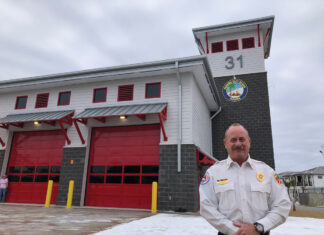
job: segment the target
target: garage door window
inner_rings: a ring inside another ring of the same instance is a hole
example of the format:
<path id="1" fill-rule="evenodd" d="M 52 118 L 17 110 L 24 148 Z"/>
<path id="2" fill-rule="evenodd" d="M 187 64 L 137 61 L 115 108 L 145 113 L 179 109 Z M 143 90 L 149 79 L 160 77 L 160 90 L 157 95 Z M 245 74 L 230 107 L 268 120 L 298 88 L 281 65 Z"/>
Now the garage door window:
<path id="1" fill-rule="evenodd" d="M 10 167 L 9 169 L 9 173 L 20 173 L 21 171 L 21 167 Z"/>
<path id="2" fill-rule="evenodd" d="M 8 178 L 9 182 L 43 182 L 47 183 L 49 179 L 54 181 L 52 182 L 59 182 L 60 166 L 29 166 L 10 166 L 9 169 L 8 174 Z M 50 171 L 51 168 L 51 173 Z"/>
<path id="3" fill-rule="evenodd" d="M 51 169 L 51 173 L 60 173 L 60 166 L 52 166 Z"/>
<path id="4" fill-rule="evenodd" d="M 36 175 L 35 180 L 35 182 L 48 182 L 48 175 Z"/>
<path id="5" fill-rule="evenodd" d="M 23 167 L 23 168 L 22 172 L 25 173 L 34 173 L 35 169 L 35 167 L 33 166 L 27 166 Z"/>
<path id="6" fill-rule="evenodd" d="M 106 183 L 109 184 L 121 184 L 122 182 L 122 176 L 106 176 Z"/>
<path id="7" fill-rule="evenodd" d="M 140 173 L 140 166 L 125 166 L 124 171 L 124 173 Z"/>
<path id="8" fill-rule="evenodd" d="M 105 173 L 105 166 L 91 166 L 91 173 Z"/>
<path id="9" fill-rule="evenodd" d="M 36 172 L 39 173 L 49 173 L 49 167 L 47 166 L 38 166 Z"/>
<path id="10" fill-rule="evenodd" d="M 131 165 L 123 166 L 117 165 L 115 166 L 91 166 L 90 168 L 89 183 L 95 183 L 118 184 L 152 184 L 153 181 L 158 181 L 158 169 L 159 169 L 158 165 L 142 165 L 144 166 L 136 165 Z"/>
<path id="11" fill-rule="evenodd" d="M 19 182 L 20 178 L 20 176 L 18 175 L 9 175 L 8 177 L 8 181 L 11 182 Z"/>
<path id="12" fill-rule="evenodd" d="M 104 183 L 104 176 L 90 176 L 90 183 Z"/>
<path id="13" fill-rule="evenodd" d="M 139 176 L 124 176 L 124 184 L 138 184 L 140 183 Z"/>
<path id="14" fill-rule="evenodd" d="M 21 178 L 21 182 L 33 182 L 34 180 L 34 175 L 22 175 Z"/>
<path id="15" fill-rule="evenodd" d="M 158 176 L 142 176 L 142 184 L 152 184 L 153 181 L 158 182 Z"/>
<path id="16" fill-rule="evenodd" d="M 107 173 L 122 173 L 122 166 L 107 166 Z"/>

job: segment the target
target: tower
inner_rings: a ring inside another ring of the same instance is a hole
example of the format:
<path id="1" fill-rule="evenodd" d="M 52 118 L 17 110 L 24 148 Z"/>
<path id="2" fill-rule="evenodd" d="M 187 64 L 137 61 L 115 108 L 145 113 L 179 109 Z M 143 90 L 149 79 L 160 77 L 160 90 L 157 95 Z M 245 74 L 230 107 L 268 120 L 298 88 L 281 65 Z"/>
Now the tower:
<path id="1" fill-rule="evenodd" d="M 274 16 L 267 17 L 250 20 L 192 29 L 200 53 L 206 55 L 217 87 L 221 104 L 222 110 L 216 114 L 212 121 L 213 137 L 213 156 L 219 160 L 227 158 L 227 154 L 223 144 L 224 133 L 227 127 L 234 122 L 238 122 L 244 125 L 248 130 L 252 140 L 251 151 L 251 157 L 261 160 L 274 167 L 273 147 L 267 79 L 267 73 L 265 69 L 265 59 L 269 58 L 274 20 Z"/>

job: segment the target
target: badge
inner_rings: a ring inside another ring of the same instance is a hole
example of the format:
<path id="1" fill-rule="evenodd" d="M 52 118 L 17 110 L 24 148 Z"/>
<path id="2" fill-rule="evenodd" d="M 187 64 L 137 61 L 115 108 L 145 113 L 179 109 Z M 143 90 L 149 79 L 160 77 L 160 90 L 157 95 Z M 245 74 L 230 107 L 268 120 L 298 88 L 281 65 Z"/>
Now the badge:
<path id="1" fill-rule="evenodd" d="M 223 90 L 223 94 L 226 100 L 233 102 L 237 102 L 242 100 L 246 97 L 248 90 L 248 88 L 246 84 L 243 80 L 237 79 L 233 79 L 231 80 L 230 80 L 224 85 Z"/>
<path id="2" fill-rule="evenodd" d="M 210 177 L 207 171 L 203 177 L 202 176 L 201 183 L 199 184 L 203 185 L 208 183 L 210 179 Z"/>
<path id="3" fill-rule="evenodd" d="M 283 183 L 283 181 L 278 178 L 280 177 L 276 174 L 274 175 L 276 182 L 277 180 L 277 183 L 282 185 Z"/>
<path id="4" fill-rule="evenodd" d="M 228 183 L 228 179 L 219 179 L 221 180 L 217 180 L 217 184 L 222 185 L 227 184 Z"/>
<path id="5" fill-rule="evenodd" d="M 256 174 L 257 179 L 259 182 L 263 182 L 265 178 L 263 173 L 261 172 L 257 172 L 257 176 Z"/>

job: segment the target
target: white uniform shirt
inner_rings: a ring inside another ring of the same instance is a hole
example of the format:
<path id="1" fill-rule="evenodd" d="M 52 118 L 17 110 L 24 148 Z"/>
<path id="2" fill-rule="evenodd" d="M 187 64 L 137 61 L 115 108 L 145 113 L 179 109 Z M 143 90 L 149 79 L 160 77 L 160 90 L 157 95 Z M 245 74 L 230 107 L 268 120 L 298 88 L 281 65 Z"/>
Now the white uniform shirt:
<path id="1" fill-rule="evenodd" d="M 282 182 L 276 178 L 276 174 L 273 169 L 264 163 L 250 158 L 240 166 L 229 157 L 227 159 L 216 163 L 208 169 L 201 182 L 200 189 L 200 214 L 212 225 L 221 232 L 227 234 L 234 234 L 239 229 L 231 223 L 233 222 L 246 223 L 252 224 L 258 222 L 264 226 L 264 232 L 274 228 L 284 222 L 288 216 L 291 207 L 291 203 L 286 188 Z"/>

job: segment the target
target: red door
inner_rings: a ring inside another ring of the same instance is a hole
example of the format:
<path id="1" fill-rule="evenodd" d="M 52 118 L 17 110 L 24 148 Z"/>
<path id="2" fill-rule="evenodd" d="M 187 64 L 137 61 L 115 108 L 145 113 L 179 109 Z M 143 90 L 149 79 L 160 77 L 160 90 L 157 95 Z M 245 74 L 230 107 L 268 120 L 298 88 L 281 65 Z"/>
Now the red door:
<path id="1" fill-rule="evenodd" d="M 143 126 L 130 126 L 120 127 L 94 128 L 92 132 L 91 148 L 88 173 L 85 205 L 90 206 L 118 207 L 125 208 L 140 208 L 149 209 L 151 205 L 152 182 L 158 180 L 159 149 L 160 135 L 160 125 L 145 125 Z"/>
<path id="2" fill-rule="evenodd" d="M 49 178 L 54 181 L 51 202 L 51 203 L 55 205 L 57 195 L 59 180 L 61 161 L 62 163 L 63 147 L 65 143 L 65 139 L 61 131 L 43 131 L 41 132 L 24 132 L 14 133 L 7 172 L 9 181 L 9 187 L 6 199 L 7 202 L 29 203 L 45 203 L 47 188 Z"/>

